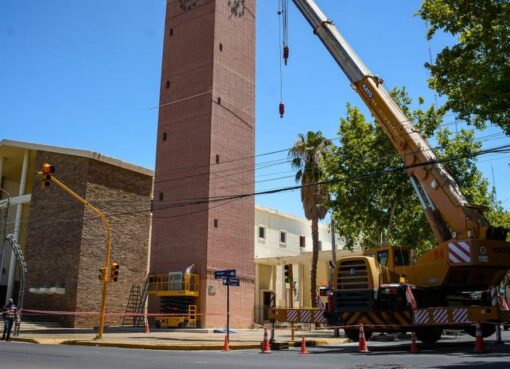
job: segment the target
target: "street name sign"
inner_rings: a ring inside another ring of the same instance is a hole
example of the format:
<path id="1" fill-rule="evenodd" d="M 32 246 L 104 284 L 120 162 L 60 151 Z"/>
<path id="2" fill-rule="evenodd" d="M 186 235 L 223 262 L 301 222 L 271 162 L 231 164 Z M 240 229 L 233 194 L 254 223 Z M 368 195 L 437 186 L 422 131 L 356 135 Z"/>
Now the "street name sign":
<path id="1" fill-rule="evenodd" d="M 232 270 L 231 269 L 227 270 L 223 270 L 215 271 L 215 279 L 233 278 L 236 277 L 236 270 Z"/>
<path id="2" fill-rule="evenodd" d="M 223 285 L 236 286 L 240 286 L 240 280 L 237 278 L 224 278 L 223 281 Z"/>

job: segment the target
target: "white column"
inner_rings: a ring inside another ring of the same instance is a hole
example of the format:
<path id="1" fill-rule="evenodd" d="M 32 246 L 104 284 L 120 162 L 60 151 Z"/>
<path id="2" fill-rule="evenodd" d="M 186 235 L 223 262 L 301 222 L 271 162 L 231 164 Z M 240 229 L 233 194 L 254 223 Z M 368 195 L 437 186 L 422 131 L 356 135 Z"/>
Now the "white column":
<path id="1" fill-rule="evenodd" d="M 16 263 L 15 257 L 14 253 L 11 253 L 8 275 L 8 282 L 7 286 L 6 299 L 5 303 L 7 303 L 9 298 L 13 297 L 12 296 L 14 284 L 14 275 Z M 28 170 L 29 158 L 29 150 L 25 150 L 21 177 L 19 191 L 18 196 L 24 195 L 25 193 Z M 14 237 L 19 244 L 19 240 L 22 217 L 23 205 L 20 201 L 16 206 L 15 222 L 14 229 Z"/>

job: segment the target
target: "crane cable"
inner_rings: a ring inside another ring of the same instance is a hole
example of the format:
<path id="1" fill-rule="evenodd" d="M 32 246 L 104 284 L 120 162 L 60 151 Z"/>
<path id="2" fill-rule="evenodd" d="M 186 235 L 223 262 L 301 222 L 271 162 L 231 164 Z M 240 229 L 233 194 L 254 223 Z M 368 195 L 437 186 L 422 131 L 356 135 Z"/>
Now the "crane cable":
<path id="1" fill-rule="evenodd" d="M 286 66 L 289 57 L 288 36 L 288 0 L 280 0 L 279 4 L 279 8 L 277 13 L 279 22 L 279 54 L 282 53 L 283 59 Z M 283 102 L 283 82 L 282 59 L 279 55 L 280 79 L 280 99 L 279 110 L 280 118 L 283 118 L 285 111 L 285 106 Z"/>

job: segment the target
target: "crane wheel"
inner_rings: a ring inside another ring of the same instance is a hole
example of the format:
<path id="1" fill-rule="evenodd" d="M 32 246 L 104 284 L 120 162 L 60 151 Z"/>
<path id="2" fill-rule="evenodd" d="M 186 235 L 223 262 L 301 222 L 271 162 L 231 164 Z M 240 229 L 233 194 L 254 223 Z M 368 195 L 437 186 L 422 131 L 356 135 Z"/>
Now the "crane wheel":
<path id="1" fill-rule="evenodd" d="M 439 327 L 428 327 L 424 329 L 419 329 L 415 332 L 418 339 L 424 343 L 432 344 L 436 342 L 441 338 L 443 330 Z"/>
<path id="2" fill-rule="evenodd" d="M 349 329 L 345 329 L 345 336 L 354 342 L 358 342 L 359 340 L 359 328 L 351 328 Z M 373 332 L 370 328 L 364 327 L 364 331 L 365 339 L 368 341 L 371 337 Z"/>
<path id="3" fill-rule="evenodd" d="M 483 338 L 485 338 L 489 337 L 495 333 L 496 329 L 496 325 L 494 324 L 486 323 L 482 323 L 481 325 L 481 329 Z M 476 328 L 475 326 L 471 326 L 469 327 L 464 329 L 464 331 L 468 334 L 473 337 L 476 337 Z"/>

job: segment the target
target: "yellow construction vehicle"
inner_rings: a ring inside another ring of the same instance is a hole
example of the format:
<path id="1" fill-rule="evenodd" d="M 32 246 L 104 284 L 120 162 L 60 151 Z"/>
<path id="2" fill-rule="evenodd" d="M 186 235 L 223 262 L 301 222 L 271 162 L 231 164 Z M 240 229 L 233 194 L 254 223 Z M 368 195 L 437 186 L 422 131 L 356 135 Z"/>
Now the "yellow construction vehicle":
<path id="1" fill-rule="evenodd" d="M 148 275 L 148 285 L 147 294 L 159 297 L 161 316 L 155 316 L 155 324 L 157 328 L 181 328 L 196 327 L 198 323 L 198 304 L 200 280 L 198 275 L 184 272 L 171 272 L 167 274 Z"/>
<path id="2" fill-rule="evenodd" d="M 508 230 L 490 225 L 483 214 L 483 210 L 469 203 L 447 168 L 437 160 L 435 153 L 383 87 L 383 80 L 370 72 L 331 22 L 322 12 L 313 0 L 292 0 L 296 5 L 350 81 L 353 88 L 362 99 L 401 156 L 412 184 L 423 207 L 427 219 L 438 242 L 437 246 L 411 263 L 409 249 L 389 246 L 368 251 L 362 256 L 343 257 L 337 260 L 331 294 L 329 298 L 327 316 L 329 325 L 353 326 L 362 323 L 368 326 L 368 335 L 373 330 L 414 330 L 421 341 L 436 342 L 440 337 L 444 327 L 463 327 L 469 334 L 474 334 L 472 322 L 501 322 L 508 318 L 489 297 L 488 291 L 499 284 L 510 267 L 510 243 L 506 242 Z M 494 333 L 495 325 L 487 324 L 481 327 L 485 336 Z M 348 336 L 357 340 L 358 328 L 345 329 Z M 289 315 L 273 310 L 272 318 L 282 320 Z"/>

